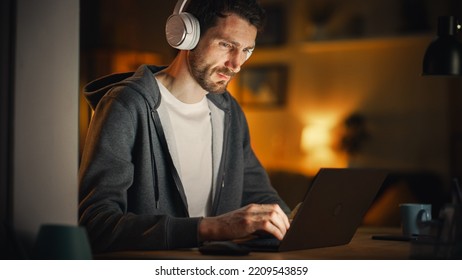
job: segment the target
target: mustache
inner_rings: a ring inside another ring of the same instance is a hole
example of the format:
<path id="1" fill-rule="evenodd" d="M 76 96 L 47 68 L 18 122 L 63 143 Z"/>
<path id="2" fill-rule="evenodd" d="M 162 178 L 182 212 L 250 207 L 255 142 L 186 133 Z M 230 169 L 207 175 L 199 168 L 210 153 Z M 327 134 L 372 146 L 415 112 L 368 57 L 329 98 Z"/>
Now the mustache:
<path id="1" fill-rule="evenodd" d="M 224 75 L 231 77 L 234 77 L 237 73 L 225 67 L 221 68 L 220 68 L 215 71 L 217 72 Z"/>

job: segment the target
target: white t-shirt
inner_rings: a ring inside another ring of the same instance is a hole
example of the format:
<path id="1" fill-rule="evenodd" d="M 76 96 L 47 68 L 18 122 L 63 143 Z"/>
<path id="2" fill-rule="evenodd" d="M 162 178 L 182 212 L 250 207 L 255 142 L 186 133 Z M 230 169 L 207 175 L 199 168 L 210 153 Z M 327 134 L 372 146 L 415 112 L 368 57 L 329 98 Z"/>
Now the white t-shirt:
<path id="1" fill-rule="evenodd" d="M 200 102 L 192 104 L 187 104 L 182 102 L 175 97 L 158 81 L 162 99 L 160 106 L 165 106 L 167 109 L 169 120 L 160 120 L 164 123 L 169 121 L 171 126 L 164 125 L 164 130 L 174 163 L 182 182 L 188 202 L 189 213 L 190 217 L 208 216 L 211 205 L 212 183 L 213 172 L 212 167 L 212 134 L 211 115 L 206 96 Z"/>

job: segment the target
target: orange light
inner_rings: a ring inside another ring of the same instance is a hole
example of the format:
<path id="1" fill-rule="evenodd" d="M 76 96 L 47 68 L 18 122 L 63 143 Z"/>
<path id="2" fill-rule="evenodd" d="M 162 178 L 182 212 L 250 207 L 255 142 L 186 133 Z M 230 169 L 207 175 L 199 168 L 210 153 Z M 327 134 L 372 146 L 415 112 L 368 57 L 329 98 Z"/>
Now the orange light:
<path id="1" fill-rule="evenodd" d="M 303 129 L 300 143 L 302 152 L 304 152 L 306 165 L 309 173 L 314 174 L 322 167 L 345 167 L 345 163 L 342 157 L 338 155 L 334 148 L 334 130 L 338 123 L 338 116 L 317 116 L 309 118 L 311 119 Z"/>

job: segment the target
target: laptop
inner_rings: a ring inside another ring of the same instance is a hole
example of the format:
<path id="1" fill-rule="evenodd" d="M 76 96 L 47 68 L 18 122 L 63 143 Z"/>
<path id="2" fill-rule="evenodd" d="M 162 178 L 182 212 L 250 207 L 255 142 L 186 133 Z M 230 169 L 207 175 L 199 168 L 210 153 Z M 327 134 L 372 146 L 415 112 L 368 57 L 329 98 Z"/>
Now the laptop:
<path id="1" fill-rule="evenodd" d="M 247 247 L 253 251 L 287 251 L 343 245 L 349 243 L 383 183 L 388 173 L 384 170 L 374 169 L 339 168 L 322 168 L 315 177 L 291 223 L 291 226 L 281 242 L 273 237 L 262 238 L 262 237 L 238 242 L 238 244 Z"/>

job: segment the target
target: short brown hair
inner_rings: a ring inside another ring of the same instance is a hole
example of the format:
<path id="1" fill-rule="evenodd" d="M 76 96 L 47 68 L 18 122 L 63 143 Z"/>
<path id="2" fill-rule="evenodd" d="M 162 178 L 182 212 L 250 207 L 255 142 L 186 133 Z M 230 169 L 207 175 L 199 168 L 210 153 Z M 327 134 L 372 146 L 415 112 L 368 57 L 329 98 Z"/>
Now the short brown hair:
<path id="1" fill-rule="evenodd" d="M 258 31 L 262 31 L 266 20 L 266 13 L 256 0 L 191 0 L 187 5 L 185 12 L 191 13 L 193 15 L 199 20 L 201 30 L 201 34 L 203 34 L 210 28 L 216 25 L 217 19 L 224 17 L 232 13 L 237 15 L 245 19 L 251 24 L 256 27 Z"/>

